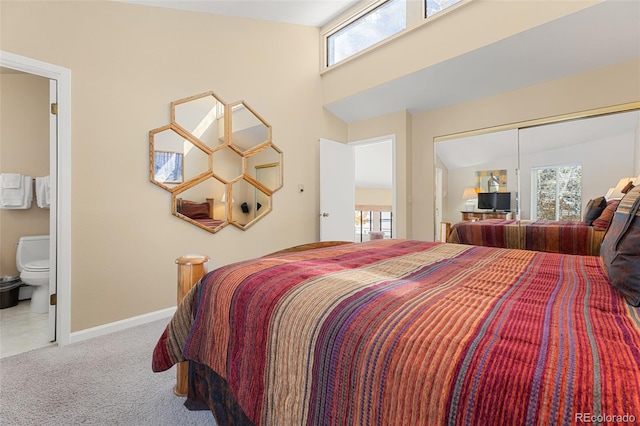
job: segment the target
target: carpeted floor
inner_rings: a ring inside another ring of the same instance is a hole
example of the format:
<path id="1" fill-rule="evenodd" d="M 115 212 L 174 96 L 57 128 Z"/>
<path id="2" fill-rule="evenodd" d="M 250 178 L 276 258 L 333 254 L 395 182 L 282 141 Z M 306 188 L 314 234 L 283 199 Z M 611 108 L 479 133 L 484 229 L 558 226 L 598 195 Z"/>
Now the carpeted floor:
<path id="1" fill-rule="evenodd" d="M 0 425 L 123 425 L 130 426 L 216 425 L 215 421 L 210 411 L 189 411 L 183 406 L 184 398 L 175 397 L 172 390 L 175 383 L 175 367 L 164 373 L 152 373 L 151 368 L 151 355 L 156 342 L 168 322 L 167 319 L 62 347 L 47 347 L 22 354 L 0 359 Z"/>

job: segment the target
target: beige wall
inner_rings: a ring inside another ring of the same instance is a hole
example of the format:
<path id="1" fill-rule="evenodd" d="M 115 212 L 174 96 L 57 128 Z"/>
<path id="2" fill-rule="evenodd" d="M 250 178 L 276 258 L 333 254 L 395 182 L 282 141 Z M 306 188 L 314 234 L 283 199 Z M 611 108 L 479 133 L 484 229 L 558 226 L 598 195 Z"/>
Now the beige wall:
<path id="1" fill-rule="evenodd" d="M 327 136 L 346 140 L 346 126 L 322 110 L 317 28 L 184 12 L 112 2 L 1 1 L 0 49 L 71 69 L 72 93 L 72 209 L 71 332 L 175 306 L 176 271 L 174 259 L 188 253 L 210 254 L 215 266 L 261 255 L 286 247 L 318 239 L 318 138 Z M 284 153 L 284 188 L 274 194 L 273 211 L 245 232 L 230 226 L 213 235 L 173 216 L 170 211 L 170 194 L 148 181 L 148 131 L 169 122 L 169 102 L 212 89 L 225 103 L 243 99 L 273 126 L 273 141 Z M 297 183 L 305 184 L 305 193 L 297 193 Z"/>
<path id="2" fill-rule="evenodd" d="M 355 195 L 355 199 L 356 205 L 377 206 L 392 206 L 392 189 L 372 188 L 360 188 L 356 187 Z"/>
<path id="3" fill-rule="evenodd" d="M 49 79 L 21 73 L 0 73 L 0 173 L 18 173 L 34 177 L 49 175 Z M 37 207 L 35 192 L 32 204 L 30 209 L 0 209 L 0 276 L 18 275 L 15 262 L 16 243 L 21 236 L 32 235 L 49 234 L 49 210 Z"/>

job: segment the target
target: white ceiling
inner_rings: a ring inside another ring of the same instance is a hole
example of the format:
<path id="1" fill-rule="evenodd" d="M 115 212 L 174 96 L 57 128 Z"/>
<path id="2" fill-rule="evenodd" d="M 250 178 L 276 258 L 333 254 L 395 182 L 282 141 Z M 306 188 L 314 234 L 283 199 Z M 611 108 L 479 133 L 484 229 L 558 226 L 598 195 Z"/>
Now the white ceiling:
<path id="1" fill-rule="evenodd" d="M 321 27 L 329 21 L 360 1 L 358 0 L 115 0 L 124 2 L 178 9 L 197 12 L 249 18 L 310 26 Z"/>

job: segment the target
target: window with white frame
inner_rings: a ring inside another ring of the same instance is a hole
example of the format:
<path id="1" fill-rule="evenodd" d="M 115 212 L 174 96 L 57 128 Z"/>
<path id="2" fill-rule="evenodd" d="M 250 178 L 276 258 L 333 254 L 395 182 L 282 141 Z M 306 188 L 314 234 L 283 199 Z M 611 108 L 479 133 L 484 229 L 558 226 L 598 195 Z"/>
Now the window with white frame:
<path id="1" fill-rule="evenodd" d="M 580 221 L 582 217 L 582 201 L 581 197 L 582 177 L 582 166 L 578 164 L 567 164 L 555 166 L 532 168 L 532 208 L 531 215 L 533 220 Z"/>
<path id="2" fill-rule="evenodd" d="M 346 25 L 339 28 L 334 32 L 326 36 L 326 66 L 331 66 L 362 51 L 387 38 L 405 29 L 407 25 L 406 8 L 406 0 L 387 0 L 382 2 L 373 9 L 355 19 Z"/>
<path id="3" fill-rule="evenodd" d="M 429 17 L 447 8 L 452 6 L 457 3 L 461 2 L 463 0 L 425 0 L 425 17 Z"/>

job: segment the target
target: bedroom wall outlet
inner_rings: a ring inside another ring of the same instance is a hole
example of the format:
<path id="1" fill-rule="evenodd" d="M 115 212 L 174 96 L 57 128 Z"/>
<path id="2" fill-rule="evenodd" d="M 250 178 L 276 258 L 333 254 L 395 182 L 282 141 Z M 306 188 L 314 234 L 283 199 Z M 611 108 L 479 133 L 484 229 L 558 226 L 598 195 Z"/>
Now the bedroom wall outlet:
<path id="1" fill-rule="evenodd" d="M 303 193 L 304 191 L 304 185 L 302 184 L 298 184 L 298 191 L 299 193 Z"/>

